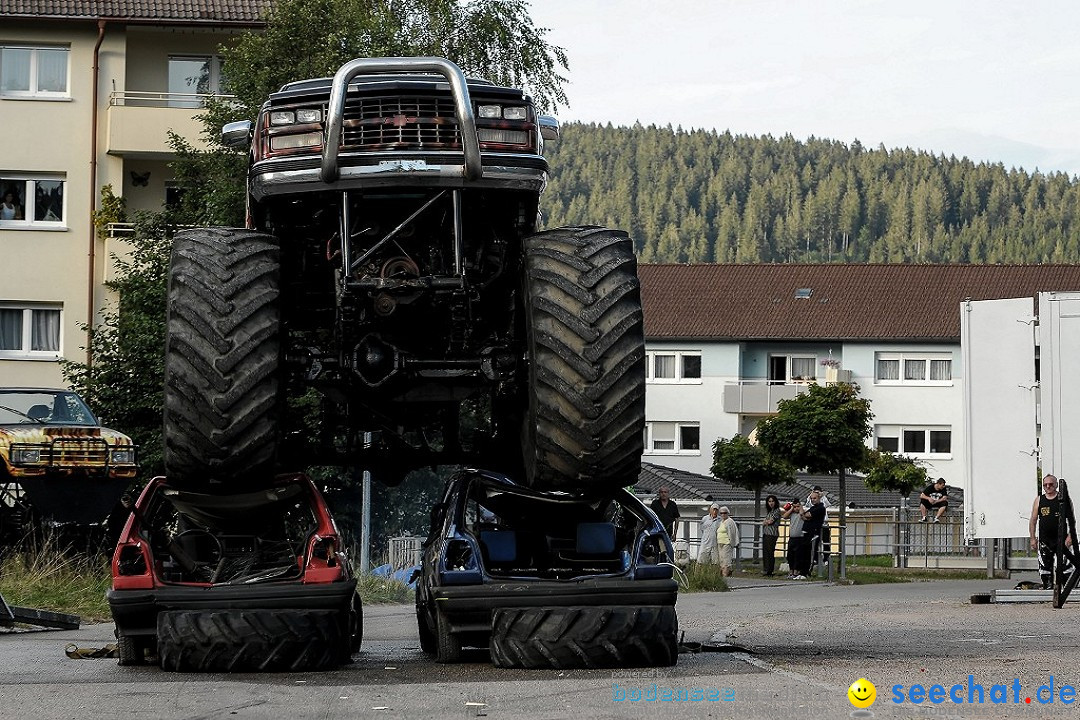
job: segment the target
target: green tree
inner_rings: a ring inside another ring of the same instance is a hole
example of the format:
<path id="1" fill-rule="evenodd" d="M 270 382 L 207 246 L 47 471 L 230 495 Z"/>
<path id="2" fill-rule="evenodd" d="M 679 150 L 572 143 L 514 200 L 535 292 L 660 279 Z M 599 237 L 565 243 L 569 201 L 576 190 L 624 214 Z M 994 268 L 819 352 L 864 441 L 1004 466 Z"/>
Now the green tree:
<path id="1" fill-rule="evenodd" d="M 99 322 L 88 334 L 92 364 L 61 360 L 61 367 L 66 382 L 86 399 L 105 424 L 130 435 L 139 447 L 139 462 L 144 478 L 164 472 L 161 419 L 166 286 L 171 240 L 168 218 L 163 214 L 136 213 L 134 220 L 134 234 L 128 239 L 133 250 L 128 258 L 116 258 L 117 276 L 105 286 L 117 293 L 120 302 L 103 314 Z"/>
<path id="2" fill-rule="evenodd" d="M 866 474 L 864 481 L 867 488 L 874 492 L 896 492 L 906 498 L 917 488 L 924 487 L 927 482 L 927 471 L 915 459 L 891 453 L 868 449 L 865 466 Z"/>
<path id="3" fill-rule="evenodd" d="M 846 473 L 848 469 L 860 469 L 865 466 L 867 451 L 865 440 L 870 436 L 872 415 L 869 401 L 859 396 L 859 387 L 845 382 L 826 386 L 810 385 L 808 392 L 794 398 L 780 401 L 777 414 L 758 424 L 757 435 L 760 445 L 771 454 L 783 458 L 792 465 L 814 473 L 839 474 L 839 505 L 841 577 L 845 577 L 845 539 L 843 529 L 846 525 Z"/>
<path id="4" fill-rule="evenodd" d="M 179 158 L 172 164 L 184 188 L 183 209 L 187 223 L 242 225 L 243 213 L 245 154 L 220 147 L 218 134 L 222 125 L 229 121 L 254 118 L 267 95 L 290 81 L 333 75 L 339 67 L 353 58 L 387 56 L 443 56 L 457 63 L 468 74 L 527 89 L 542 110 L 552 111 L 567 101 L 563 88 L 567 59 L 564 50 L 547 42 L 547 29 L 534 26 L 526 0 L 474 0 L 465 3 L 450 0 L 281 0 L 270 14 L 264 32 L 242 35 L 235 44 L 220 49 L 228 71 L 227 90 L 237 97 L 234 102 L 212 102 L 201 116 L 210 150 L 200 151 L 178 136 L 172 136 L 172 145 Z"/>
<path id="5" fill-rule="evenodd" d="M 751 442 L 739 433 L 729 439 L 720 438 L 713 444 L 713 463 L 711 469 L 713 476 L 734 486 L 753 491 L 755 495 L 755 517 L 761 516 L 761 496 L 763 488 L 768 485 L 791 484 L 794 480 L 794 468 L 784 460 L 772 455 L 762 446 Z M 755 524 L 755 544 L 759 541 L 760 526 Z"/>

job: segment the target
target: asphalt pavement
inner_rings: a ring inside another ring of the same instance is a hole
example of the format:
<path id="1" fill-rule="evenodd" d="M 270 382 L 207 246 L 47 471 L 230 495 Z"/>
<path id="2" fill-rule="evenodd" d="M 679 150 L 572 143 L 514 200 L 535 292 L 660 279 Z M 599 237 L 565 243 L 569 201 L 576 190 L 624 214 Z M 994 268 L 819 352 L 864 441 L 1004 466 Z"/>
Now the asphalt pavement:
<path id="1" fill-rule="evenodd" d="M 1078 717 L 1080 708 L 1080 654 L 1077 637 L 1078 603 L 1056 611 L 1048 603 L 970 605 L 969 596 L 1015 585 L 1013 580 L 919 582 L 862 586 L 837 586 L 816 582 L 734 580 L 733 592 L 681 594 L 677 610 L 687 646 L 702 643 L 725 650 L 681 654 L 674 668 L 627 670 L 498 670 L 491 666 L 485 650 L 468 651 L 463 664 L 437 665 L 419 650 L 412 605 L 367 606 L 364 647 L 352 664 L 329 672 L 215 675 L 166 673 L 155 667 L 121 668 L 111 659 L 71 660 L 64 655 L 64 645 L 99 646 L 114 639 L 111 624 L 93 625 L 74 631 L 0 633 L 0 718 L 282 718 L 606 718 L 610 717 L 817 718 L 945 718 Z M 877 698 L 866 710 L 853 707 L 846 690 L 861 677 L 876 685 Z"/>

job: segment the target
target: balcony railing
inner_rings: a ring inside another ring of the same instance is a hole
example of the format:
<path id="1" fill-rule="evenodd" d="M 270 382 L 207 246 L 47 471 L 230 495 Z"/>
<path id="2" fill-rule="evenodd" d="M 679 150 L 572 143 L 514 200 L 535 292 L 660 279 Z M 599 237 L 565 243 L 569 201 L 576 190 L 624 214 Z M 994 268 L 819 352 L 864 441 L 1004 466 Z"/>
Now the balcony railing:
<path id="1" fill-rule="evenodd" d="M 184 138 L 198 149 L 206 149 L 206 143 L 202 140 L 203 124 L 196 117 L 209 99 L 214 97 L 228 101 L 234 100 L 234 96 L 143 91 L 117 91 L 110 94 L 107 125 L 108 129 L 107 150 L 112 155 L 139 157 L 166 160 L 175 154 L 169 143 L 168 132 L 171 131 Z"/>
<path id="2" fill-rule="evenodd" d="M 779 400 L 795 398 L 798 394 L 805 394 L 811 381 L 801 381 L 796 383 L 786 384 L 762 380 L 754 380 L 725 384 L 723 391 L 723 410 L 728 413 L 745 414 L 771 414 L 777 412 Z"/>
<path id="3" fill-rule="evenodd" d="M 174 108 L 183 108 L 196 109 L 204 107 L 209 99 L 214 98 L 229 102 L 236 101 L 234 95 L 180 93 L 145 91 L 113 91 L 110 95 L 109 106 Z"/>

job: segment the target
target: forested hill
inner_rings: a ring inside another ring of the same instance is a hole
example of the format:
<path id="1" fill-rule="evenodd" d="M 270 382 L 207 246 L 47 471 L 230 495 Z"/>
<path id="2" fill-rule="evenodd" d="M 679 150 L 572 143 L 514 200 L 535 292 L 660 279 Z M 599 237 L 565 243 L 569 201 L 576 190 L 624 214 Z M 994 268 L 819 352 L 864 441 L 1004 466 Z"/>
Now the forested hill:
<path id="1" fill-rule="evenodd" d="M 642 126 L 618 127 L 573 123 L 563 125 L 563 138 L 548 148 L 552 179 L 543 199 L 546 226 L 596 224 L 628 230 L 635 239 L 641 260 L 648 262 L 853 262 L 1080 263 L 1080 181 L 1062 173 L 1031 173 L 913 150 L 871 149 L 830 140 L 760 137 Z"/>

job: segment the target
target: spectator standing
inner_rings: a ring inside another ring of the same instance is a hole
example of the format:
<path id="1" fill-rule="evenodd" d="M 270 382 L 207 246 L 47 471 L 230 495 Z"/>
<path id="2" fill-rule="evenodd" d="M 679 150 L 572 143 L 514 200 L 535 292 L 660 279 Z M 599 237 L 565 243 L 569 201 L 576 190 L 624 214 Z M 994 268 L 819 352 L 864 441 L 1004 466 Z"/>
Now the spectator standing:
<path id="1" fill-rule="evenodd" d="M 763 575 L 772 576 L 775 570 L 775 549 L 778 541 L 782 510 L 776 495 L 768 495 L 765 502 L 765 513 L 762 521 L 763 531 L 762 541 L 763 567 Z"/>
<path id="2" fill-rule="evenodd" d="M 830 527 L 826 524 L 822 529 L 820 537 L 820 541 L 826 552 L 829 552 L 831 547 Z M 827 496 L 820 485 L 814 485 L 812 489 L 820 494 L 820 501 L 824 506 L 827 512 L 831 504 Z M 804 507 L 808 507 L 811 503 L 809 494 L 807 498 L 804 502 Z"/>
<path id="3" fill-rule="evenodd" d="M 719 552 L 719 562 L 723 576 L 730 576 L 735 553 L 740 540 L 738 526 L 730 516 L 729 508 L 722 505 L 719 509 L 720 521 L 717 528 L 717 544 Z"/>
<path id="4" fill-rule="evenodd" d="M 666 485 L 659 488 L 657 498 L 651 503 L 650 508 L 655 514 L 673 542 L 676 538 L 677 522 L 681 516 L 677 505 L 674 501 L 670 500 L 670 490 Z"/>
<path id="5" fill-rule="evenodd" d="M 719 564 L 720 559 L 719 554 L 717 533 L 721 520 L 719 513 L 720 506 L 715 502 L 710 505 L 708 513 L 703 516 L 699 524 L 699 531 L 700 543 L 698 557 L 698 562 L 706 564 Z"/>
<path id="6" fill-rule="evenodd" d="M 927 520 L 928 512 L 932 511 L 937 512 L 932 521 L 937 524 L 948 507 L 948 499 L 945 478 L 939 477 L 933 483 L 925 488 L 920 495 L 920 505 L 921 517 L 918 522 L 923 523 Z"/>
<path id="7" fill-rule="evenodd" d="M 803 539 L 801 547 L 801 556 L 799 560 L 799 575 L 804 577 L 809 576 L 814 563 L 813 555 L 826 518 L 826 507 L 821 502 L 821 493 L 817 489 L 810 493 L 809 504 L 802 510 L 803 526 Z"/>
<path id="8" fill-rule="evenodd" d="M 788 538 L 786 556 L 789 569 L 788 579 L 806 579 L 797 572 L 798 562 L 802 547 L 803 537 L 803 529 L 802 504 L 797 498 L 791 502 L 785 504 L 780 517 L 789 521 Z"/>
<path id="9" fill-rule="evenodd" d="M 820 485 L 814 485 L 811 492 L 815 491 L 819 493 L 820 501 L 827 510 L 831 505 L 831 504 Z M 809 507 L 811 498 L 809 493 L 804 503 L 804 507 Z"/>
<path id="10" fill-rule="evenodd" d="M 1035 500 L 1029 521 L 1030 549 L 1038 551 L 1039 571 L 1044 589 L 1051 589 L 1059 533 L 1060 517 L 1062 510 L 1062 499 L 1058 493 L 1058 481 L 1055 476 L 1048 474 L 1042 480 L 1042 492 Z M 1073 573 L 1076 567 L 1070 563 L 1064 568 L 1058 568 L 1064 573 Z M 1067 535 L 1064 542 L 1071 547 L 1072 538 Z M 1036 529 L 1039 533 L 1036 540 Z"/>

